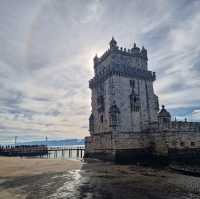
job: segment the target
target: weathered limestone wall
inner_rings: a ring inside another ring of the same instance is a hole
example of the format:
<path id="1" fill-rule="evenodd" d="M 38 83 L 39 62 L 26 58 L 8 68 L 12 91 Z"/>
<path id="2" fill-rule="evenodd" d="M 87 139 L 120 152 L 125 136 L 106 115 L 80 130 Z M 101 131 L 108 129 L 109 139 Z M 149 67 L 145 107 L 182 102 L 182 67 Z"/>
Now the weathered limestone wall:
<path id="1" fill-rule="evenodd" d="M 162 156 L 168 157 L 169 151 L 173 149 L 173 151 L 190 150 L 200 149 L 200 132 L 176 132 L 154 133 L 122 133 L 117 132 L 113 133 L 107 133 L 86 138 L 86 152 L 93 155 L 95 157 L 94 153 L 106 153 L 112 155 L 113 159 L 117 151 L 123 151 L 132 150 L 132 154 L 135 151 L 144 151 L 144 149 L 147 149 L 147 152 L 151 152 L 154 155 L 158 156 Z"/>
<path id="2" fill-rule="evenodd" d="M 116 132 L 116 133 L 103 133 L 89 137 L 86 138 L 86 151 L 90 152 L 91 153 L 102 151 L 112 150 L 125 149 L 139 149 L 146 148 L 150 146 L 150 142 L 154 139 L 149 136 L 148 135 L 149 139 L 147 139 L 147 135 L 146 134 L 136 133 L 120 133 Z"/>
<path id="3" fill-rule="evenodd" d="M 200 148 L 200 132 L 186 132 L 181 131 L 179 132 L 172 132 L 167 135 L 167 139 L 168 143 L 167 143 L 169 148 L 181 149 L 190 148 Z"/>
<path id="4" fill-rule="evenodd" d="M 96 70 L 95 69 L 96 74 L 99 74 L 103 72 L 106 67 L 112 63 L 112 57 L 111 56 L 107 56 L 107 58 L 102 61 L 102 62 L 97 65 Z"/>
<path id="5" fill-rule="evenodd" d="M 153 82 L 149 81 L 142 80 L 113 75 L 113 76 L 108 79 L 101 85 L 97 88 L 92 90 L 92 110 L 94 115 L 95 121 L 95 133 L 112 131 L 109 125 L 109 110 L 114 100 L 120 111 L 120 126 L 118 129 L 119 131 L 128 132 L 139 132 L 143 130 L 148 127 L 149 123 L 156 122 L 157 120 L 157 111 L 155 105 L 155 100 L 156 100 L 153 88 Z M 134 92 L 139 95 L 140 101 L 140 112 L 131 111 L 130 98 L 131 93 L 132 89 L 130 85 L 130 80 L 134 80 L 135 86 Z M 98 96 L 103 96 L 104 100 L 104 111 L 100 113 L 98 111 L 98 105 L 97 100 Z M 101 121 L 101 117 L 103 117 L 103 122 Z"/>
<path id="6" fill-rule="evenodd" d="M 99 74 L 99 73 L 103 72 L 104 68 L 114 63 L 119 64 L 124 66 L 124 65 L 136 68 L 141 68 L 139 69 L 147 70 L 147 65 L 148 65 L 147 61 L 148 61 L 147 57 L 143 57 L 139 48 L 135 49 L 136 50 L 131 51 L 131 49 L 118 49 L 120 48 L 113 50 L 108 49 L 100 58 L 97 58 L 97 67 L 95 67 L 95 74 Z"/>
<path id="7" fill-rule="evenodd" d="M 140 55 L 135 55 L 131 54 L 127 55 L 129 54 L 124 55 L 119 51 L 115 52 L 117 53 L 113 53 L 112 57 L 112 61 L 115 63 L 121 64 L 123 65 L 127 65 L 131 67 L 140 68 L 145 69 L 143 70 L 147 70 L 147 60 L 143 59 Z"/>

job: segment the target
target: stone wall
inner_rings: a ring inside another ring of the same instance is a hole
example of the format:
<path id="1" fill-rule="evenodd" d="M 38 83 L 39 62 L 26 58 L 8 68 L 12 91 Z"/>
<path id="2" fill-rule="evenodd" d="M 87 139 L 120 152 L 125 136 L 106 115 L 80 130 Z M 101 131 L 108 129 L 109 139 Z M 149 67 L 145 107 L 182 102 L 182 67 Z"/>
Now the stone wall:
<path id="1" fill-rule="evenodd" d="M 154 155 L 155 156 L 168 158 L 170 156 L 176 155 L 177 159 L 178 158 L 177 154 L 182 154 L 179 152 L 192 151 L 190 152 L 200 149 L 200 132 L 174 132 L 152 133 L 129 133 L 125 132 L 121 133 L 117 132 L 112 132 L 114 133 L 108 132 L 110 133 L 101 134 L 86 138 L 86 156 L 91 153 L 94 158 L 96 153 L 101 154 L 109 154 L 112 160 L 115 159 L 115 156 L 118 151 L 122 152 L 131 151 L 131 156 L 134 157 L 134 154 L 140 152 Z M 97 158 L 105 159 L 102 156 Z M 200 153 L 196 154 L 200 157 Z M 123 152 L 121 156 L 123 158 Z"/>

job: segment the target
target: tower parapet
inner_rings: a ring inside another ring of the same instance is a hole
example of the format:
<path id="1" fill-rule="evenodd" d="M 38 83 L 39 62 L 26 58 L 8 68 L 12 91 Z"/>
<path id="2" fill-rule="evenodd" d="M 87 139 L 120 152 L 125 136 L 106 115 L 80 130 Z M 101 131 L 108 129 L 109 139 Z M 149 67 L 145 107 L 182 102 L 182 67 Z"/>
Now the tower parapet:
<path id="1" fill-rule="evenodd" d="M 170 128 L 171 118 L 171 117 L 170 113 L 166 110 L 164 105 L 162 105 L 162 109 L 161 110 L 158 114 L 158 118 L 159 128 L 163 129 L 164 128 Z"/>
<path id="2" fill-rule="evenodd" d="M 96 60 L 96 55 L 94 58 L 94 65 L 96 70 L 95 71 L 97 72 L 101 70 L 100 68 L 99 70 L 95 67 L 102 68 L 101 65 L 116 63 L 119 63 L 119 60 L 122 65 L 127 65 L 131 67 L 138 68 L 145 70 L 147 70 L 148 60 L 147 51 L 143 46 L 141 50 L 135 43 L 131 49 L 127 49 L 122 47 L 118 47 L 117 42 L 114 38 L 112 38 L 109 44 L 109 48 L 102 56 L 97 59 Z"/>
<path id="3" fill-rule="evenodd" d="M 200 132 L 200 123 L 198 122 L 189 122 L 185 117 L 185 121 L 177 121 L 176 117 L 174 122 L 171 120 L 171 116 L 169 112 L 166 109 L 164 105 L 162 105 L 162 109 L 161 110 L 158 114 L 158 124 L 159 130 L 163 130 L 173 132 Z"/>
<path id="4" fill-rule="evenodd" d="M 112 38 L 109 44 L 110 44 L 110 49 L 111 51 L 119 49 L 118 48 L 117 43 L 115 39 L 112 37 Z"/>

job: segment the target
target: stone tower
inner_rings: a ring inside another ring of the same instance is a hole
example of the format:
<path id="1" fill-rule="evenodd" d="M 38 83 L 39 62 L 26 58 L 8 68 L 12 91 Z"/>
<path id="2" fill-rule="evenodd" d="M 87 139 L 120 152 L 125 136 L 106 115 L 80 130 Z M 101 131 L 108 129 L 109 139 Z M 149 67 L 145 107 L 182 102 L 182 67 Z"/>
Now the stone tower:
<path id="1" fill-rule="evenodd" d="M 115 39 L 113 37 L 109 44 L 109 48 L 100 58 L 96 55 L 94 58 L 94 77 L 89 82 L 89 86 L 92 92 L 92 112 L 89 120 L 90 122 L 90 134 L 93 135 L 109 132 L 121 132 L 119 133 L 128 132 L 132 133 L 145 131 L 153 123 L 157 122 L 157 113 L 159 109 L 158 101 L 158 97 L 154 94 L 153 83 L 155 79 L 155 73 L 148 70 L 148 62 L 147 51 L 143 46 L 142 49 L 137 47 L 135 43 L 131 49 L 119 48 Z"/>
<path id="2" fill-rule="evenodd" d="M 109 45 L 109 49 L 100 57 L 94 56 L 94 76 L 89 82 L 89 86 L 92 92 L 92 98 L 91 102 L 92 108 L 92 112 L 89 121 L 90 136 L 85 138 L 85 157 L 97 158 L 107 160 L 113 160 L 117 162 L 148 162 L 157 161 L 158 163 L 167 164 L 171 161 L 173 162 L 177 160 L 192 162 L 200 159 L 200 123 L 196 122 L 178 121 L 171 121 L 171 116 L 164 106 L 158 114 L 159 107 L 158 98 L 154 93 L 153 84 L 155 77 L 155 73 L 148 70 L 148 62 L 147 51 L 143 46 L 141 50 L 135 43 L 131 49 L 119 48 L 115 39 L 113 37 Z"/>

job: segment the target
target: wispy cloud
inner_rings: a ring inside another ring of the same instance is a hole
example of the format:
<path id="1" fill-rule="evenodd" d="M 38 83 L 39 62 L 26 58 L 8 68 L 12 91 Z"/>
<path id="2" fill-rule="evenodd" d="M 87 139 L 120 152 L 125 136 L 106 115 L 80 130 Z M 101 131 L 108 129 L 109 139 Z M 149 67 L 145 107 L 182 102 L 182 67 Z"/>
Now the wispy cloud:
<path id="1" fill-rule="evenodd" d="M 0 140 L 10 139 L 17 135 L 24 139 L 29 139 L 47 136 L 54 138 L 69 137 L 83 137 L 88 134 L 88 119 L 90 112 L 90 92 L 88 88 L 88 81 L 92 76 L 92 57 L 97 53 L 101 54 L 107 47 L 109 40 L 114 35 L 121 45 L 130 48 L 135 40 L 139 46 L 143 45 L 148 48 L 149 58 L 149 68 L 157 72 L 157 80 L 155 84 L 155 89 L 160 98 L 160 103 L 168 106 L 173 114 L 182 117 L 192 115 L 195 120 L 200 119 L 198 112 L 200 108 L 200 94 L 199 61 L 200 54 L 199 39 L 200 30 L 198 26 L 200 19 L 200 2 L 195 0 L 171 1 L 160 0 L 146 1 L 131 1 L 101 0 L 71 1 L 42 0 L 28 1 L 24 0 L 18 1 L 8 1 L 0 0 L 0 100 Z M 180 111 L 188 109 L 185 113 Z"/>

